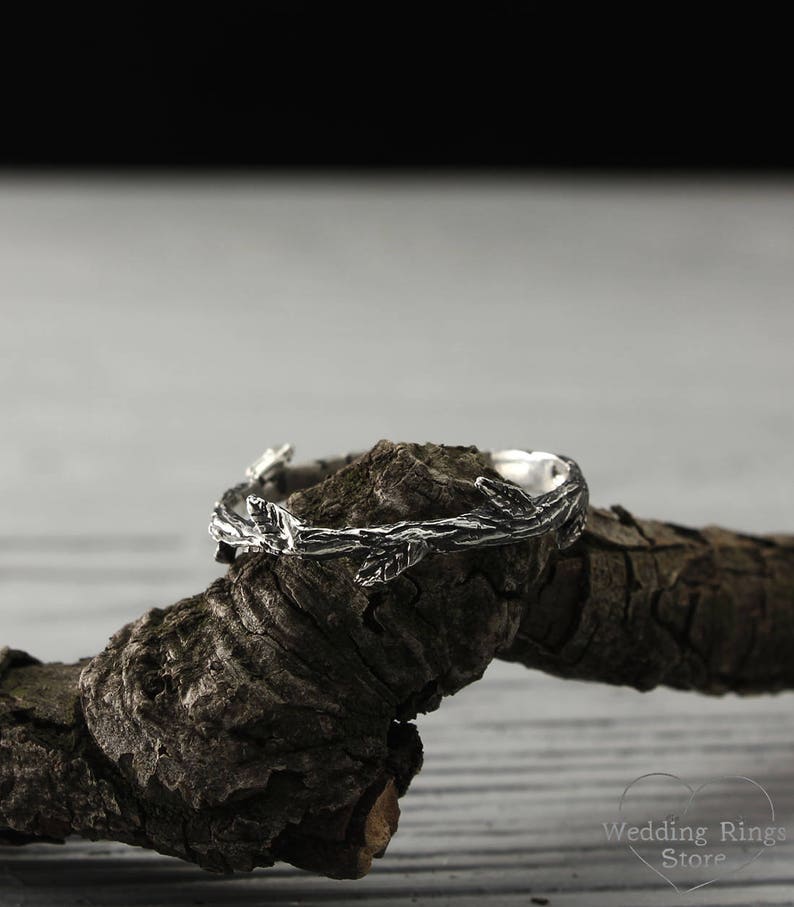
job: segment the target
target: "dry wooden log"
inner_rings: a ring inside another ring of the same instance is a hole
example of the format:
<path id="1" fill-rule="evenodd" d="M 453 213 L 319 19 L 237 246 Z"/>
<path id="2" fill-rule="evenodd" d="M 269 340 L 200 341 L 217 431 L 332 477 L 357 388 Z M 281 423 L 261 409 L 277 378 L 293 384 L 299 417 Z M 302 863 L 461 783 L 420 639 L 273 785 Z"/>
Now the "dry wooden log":
<path id="1" fill-rule="evenodd" d="M 701 532 L 634 520 L 625 510 L 591 511 L 589 529 L 573 549 L 558 553 L 552 538 L 428 558 L 385 586 L 365 590 L 352 581 L 358 565 L 349 559 L 321 562 L 246 554 L 203 593 L 147 614 L 118 632 L 96 658 L 74 665 L 40 664 L 26 654 L 5 649 L 0 656 L 0 843 L 59 841 L 72 834 L 130 842 L 222 871 L 245 870 L 283 860 L 334 877 L 359 877 L 383 853 L 397 825 L 399 799 L 421 765 L 421 743 L 411 719 L 481 676 L 493 657 L 504 657 L 559 674 L 649 688 L 658 682 L 712 692 L 777 690 L 794 684 L 789 656 L 794 640 L 794 539 L 755 539 L 710 529 Z M 479 503 L 474 477 L 491 472 L 475 448 L 383 443 L 322 483 L 291 496 L 288 508 L 315 525 L 336 526 L 453 516 Z"/>
<path id="2" fill-rule="evenodd" d="M 707 693 L 766 693 L 794 688 L 794 536 L 751 536 L 711 526 L 698 530 L 669 523 L 637 519 L 619 505 L 607 510 L 591 508 L 585 533 L 576 547 L 553 555 L 538 583 L 526 590 L 520 627 L 511 645 L 499 657 L 565 677 L 596 680 L 648 690 L 660 684 Z"/>

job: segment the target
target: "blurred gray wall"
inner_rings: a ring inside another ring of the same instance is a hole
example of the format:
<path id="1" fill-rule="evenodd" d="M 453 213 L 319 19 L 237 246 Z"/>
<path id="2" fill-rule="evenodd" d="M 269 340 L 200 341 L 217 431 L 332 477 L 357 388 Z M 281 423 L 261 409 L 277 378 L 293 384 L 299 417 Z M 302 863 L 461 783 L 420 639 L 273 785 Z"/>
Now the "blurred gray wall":
<path id="1" fill-rule="evenodd" d="M 576 456 L 587 474 L 595 504 L 623 503 L 639 514 L 697 523 L 717 522 L 750 530 L 794 530 L 794 438 L 791 391 L 794 374 L 794 184 L 773 182 L 468 179 L 33 178 L 5 174 L 0 186 L 0 640 L 66 656 L 95 651 L 122 620 L 199 588 L 216 572 L 205 525 L 213 500 L 265 446 L 290 440 L 302 458 L 367 447 L 380 438 L 549 449 Z M 94 608 L 96 632 L 70 637 L 68 609 Z M 124 591 L 148 570 L 152 577 L 147 602 Z M 76 549 L 87 559 L 82 574 L 63 553 Z"/>

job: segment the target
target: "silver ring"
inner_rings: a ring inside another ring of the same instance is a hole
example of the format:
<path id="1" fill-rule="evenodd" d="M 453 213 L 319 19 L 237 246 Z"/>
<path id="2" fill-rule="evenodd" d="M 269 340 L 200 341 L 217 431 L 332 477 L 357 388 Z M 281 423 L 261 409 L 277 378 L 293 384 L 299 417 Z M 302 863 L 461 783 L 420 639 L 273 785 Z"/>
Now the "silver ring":
<path id="1" fill-rule="evenodd" d="M 503 450 L 486 453 L 493 468 L 506 482 L 481 476 L 474 483 L 484 496 L 482 505 L 460 516 L 426 521 L 406 521 L 370 527 L 321 528 L 305 524 L 278 503 L 294 491 L 315 484 L 361 455 L 357 454 L 290 467 L 293 447 L 268 448 L 246 472 L 246 481 L 227 490 L 216 504 L 209 525 L 209 535 L 218 543 L 215 560 L 231 564 L 238 550 L 317 559 L 364 555 L 355 580 L 364 587 L 387 582 L 432 553 L 447 553 L 474 547 L 489 547 L 506 545 L 554 531 L 558 547 L 567 548 L 581 536 L 587 516 L 588 488 L 577 462 L 567 457 L 539 451 Z M 244 500 L 248 517 L 235 510 Z"/>

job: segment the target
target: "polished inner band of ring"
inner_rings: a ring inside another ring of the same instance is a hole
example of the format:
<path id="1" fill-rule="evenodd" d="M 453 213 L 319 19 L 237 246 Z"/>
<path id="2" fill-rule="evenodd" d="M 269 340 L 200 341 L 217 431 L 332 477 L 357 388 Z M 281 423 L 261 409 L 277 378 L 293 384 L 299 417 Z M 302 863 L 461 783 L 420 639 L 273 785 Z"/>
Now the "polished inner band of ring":
<path id="1" fill-rule="evenodd" d="M 302 464 L 289 465 L 295 449 L 290 445 L 284 445 L 278 448 L 269 448 L 246 471 L 246 481 L 230 488 L 221 497 L 219 503 L 233 510 L 253 494 L 273 502 L 283 501 L 293 493 L 317 484 L 360 457 L 365 452 L 355 452 L 342 456 L 317 460 Z M 518 449 L 483 451 L 484 457 L 495 471 L 505 479 L 521 487 L 532 496 L 543 495 L 556 489 L 568 479 L 571 471 L 570 461 L 551 453 Z"/>

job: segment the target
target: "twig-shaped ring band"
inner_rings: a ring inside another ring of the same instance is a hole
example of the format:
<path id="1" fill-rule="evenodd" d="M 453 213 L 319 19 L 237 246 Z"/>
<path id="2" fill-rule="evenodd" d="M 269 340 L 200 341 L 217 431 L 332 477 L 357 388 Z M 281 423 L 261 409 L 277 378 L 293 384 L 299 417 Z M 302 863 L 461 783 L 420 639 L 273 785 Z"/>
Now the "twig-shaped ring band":
<path id="1" fill-rule="evenodd" d="M 359 454 L 290 467 L 293 449 L 289 444 L 278 448 L 269 448 L 246 472 L 246 481 L 228 490 L 214 506 L 208 532 L 217 543 L 216 560 L 231 564 L 238 550 L 319 559 L 364 555 L 355 580 L 365 587 L 389 581 L 432 552 L 451 552 L 473 547 L 488 547 L 505 545 L 554 531 L 559 548 L 571 546 L 584 529 L 588 503 L 588 488 L 578 464 L 569 458 L 539 451 L 515 450 L 492 451 L 487 456 L 501 480 L 480 476 L 474 482 L 484 497 L 482 505 L 457 517 L 420 521 L 406 521 L 370 527 L 321 528 L 307 525 L 278 503 L 294 491 L 316 483 L 355 459 Z M 247 518 L 234 509 L 245 500 Z"/>

